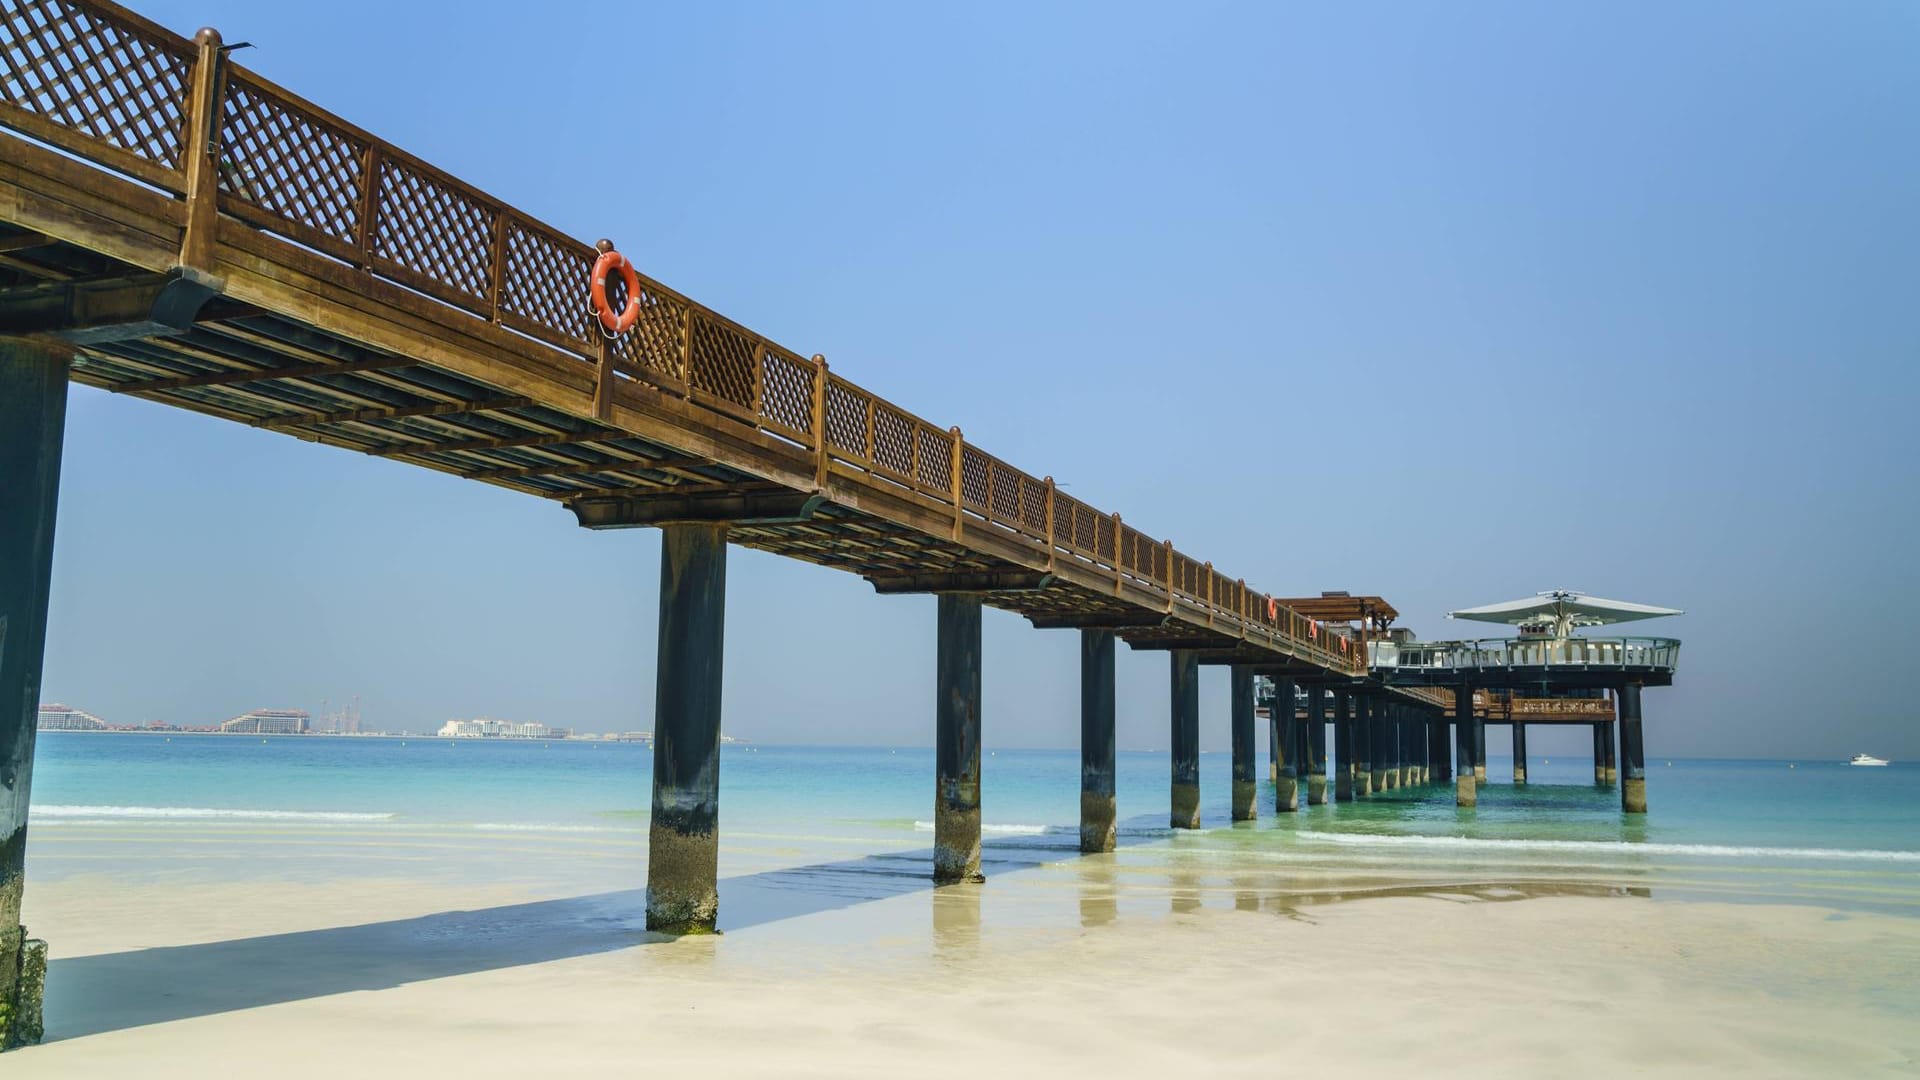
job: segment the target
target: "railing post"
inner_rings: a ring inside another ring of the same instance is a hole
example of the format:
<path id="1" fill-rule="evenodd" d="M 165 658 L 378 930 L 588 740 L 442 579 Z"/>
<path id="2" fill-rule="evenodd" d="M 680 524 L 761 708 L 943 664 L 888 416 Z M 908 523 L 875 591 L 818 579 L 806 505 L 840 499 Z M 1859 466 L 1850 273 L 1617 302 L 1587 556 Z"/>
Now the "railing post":
<path id="1" fill-rule="evenodd" d="M 219 186 L 218 151 L 221 88 L 220 67 L 224 54 L 220 32 L 207 26 L 195 34 L 198 53 L 193 73 L 186 120 L 187 136 L 184 155 L 186 218 L 179 261 L 182 266 L 211 273 L 218 225 L 217 191 Z"/>
<path id="2" fill-rule="evenodd" d="M 489 296 L 489 308 L 492 323 L 498 324 L 501 320 L 501 300 L 504 290 L 507 254 L 508 214 L 503 208 L 494 214 L 491 240 Z M 367 179 L 369 193 L 373 188 L 373 179 L 370 174 Z M 370 243 L 371 231 L 370 227 L 365 238 Z M 369 255 L 365 266 L 370 269 L 371 260 Z M 367 154 L 370 159 L 373 152 L 371 146 Z M 361 248 L 362 256 L 367 256 L 366 249 Z"/>
<path id="3" fill-rule="evenodd" d="M 1056 553 L 1055 508 L 1056 483 L 1050 475 L 1044 478 L 1045 490 L 1045 539 L 1048 571 L 1052 572 L 1055 568 Z"/>
<path id="4" fill-rule="evenodd" d="M 962 492 L 964 449 L 964 439 L 961 429 L 956 425 L 949 428 L 953 443 L 953 455 L 951 465 L 951 493 L 954 511 L 952 540 L 961 541 L 963 528 L 963 503 Z"/>
<path id="5" fill-rule="evenodd" d="M 376 229 L 378 183 L 381 160 L 379 144 L 370 142 L 361 158 L 362 186 L 357 206 L 357 218 L 354 245 L 359 261 L 359 269 L 370 274 L 372 270 L 372 244 Z M 496 266 L 494 281 L 494 322 L 499 322 L 499 298 L 504 271 L 501 266 Z M 503 234 L 505 214 L 501 214 Z M 504 243 L 500 249 L 504 254 Z"/>
<path id="6" fill-rule="evenodd" d="M 611 419 L 614 388 L 613 376 L 615 348 L 614 339 L 606 333 L 597 316 L 589 320 L 589 331 L 598 337 L 598 366 L 592 405 L 592 414 L 595 420 L 605 422 Z M 595 243 L 595 249 L 600 255 L 614 250 L 614 243 L 609 239 L 603 238 Z"/>
<path id="7" fill-rule="evenodd" d="M 1204 566 L 1203 570 L 1205 577 L 1206 590 L 1205 595 L 1207 624 L 1211 625 L 1214 621 L 1215 594 L 1216 576 L 1213 569 L 1213 565 L 1209 560 Z"/>
<path id="8" fill-rule="evenodd" d="M 1167 600 L 1166 609 L 1169 614 L 1173 612 L 1175 605 L 1175 552 L 1170 539 L 1163 541 L 1163 547 L 1165 555 Z"/>
<path id="9" fill-rule="evenodd" d="M 815 367 L 814 388 L 812 405 L 813 421 L 813 432 L 816 442 L 816 469 L 815 484 L 816 490 L 825 493 L 830 465 L 830 454 L 826 410 L 828 381 L 830 373 L 827 361 L 823 354 L 815 353 L 812 358 Z M 913 441 L 918 442 L 917 430 Z"/>
<path id="10" fill-rule="evenodd" d="M 1122 521 L 1121 516 L 1117 511 L 1111 515 L 1112 521 L 1113 535 L 1112 552 L 1111 558 L 1115 581 L 1115 595 L 1122 593 L 1124 577 L 1123 560 L 1121 555 L 1122 533 Z"/>

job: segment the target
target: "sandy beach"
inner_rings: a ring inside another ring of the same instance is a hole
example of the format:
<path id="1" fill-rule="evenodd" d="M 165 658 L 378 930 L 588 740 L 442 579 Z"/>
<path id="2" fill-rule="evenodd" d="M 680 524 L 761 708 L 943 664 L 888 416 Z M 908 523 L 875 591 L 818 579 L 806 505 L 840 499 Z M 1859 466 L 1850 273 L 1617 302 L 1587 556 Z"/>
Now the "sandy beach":
<path id="1" fill-rule="evenodd" d="M 1439 882 L 1300 889 L 1279 876 L 1152 869 L 1122 854 L 1045 862 L 971 887 L 911 888 L 881 898 L 838 896 L 830 879 L 799 890 L 771 875 L 733 880 L 722 897 L 737 926 L 721 936 L 668 940 L 647 935 L 638 891 L 564 892 L 368 876 L 323 883 L 125 881 L 83 872 L 32 888 L 25 922 L 54 943 L 45 1044 L 7 1056 L 8 1077 L 415 1075 L 430 1071 L 468 1076 L 619 1075 L 694 1067 L 704 1075 L 1168 1075 L 1191 1072 L 1204 1052 L 1206 1075 L 1269 1075 L 1278 1067 L 1431 1075 L 1910 1075 L 1919 1064 L 1920 920 L 1788 904 L 1663 901 L 1599 883 L 1449 885 Z"/>

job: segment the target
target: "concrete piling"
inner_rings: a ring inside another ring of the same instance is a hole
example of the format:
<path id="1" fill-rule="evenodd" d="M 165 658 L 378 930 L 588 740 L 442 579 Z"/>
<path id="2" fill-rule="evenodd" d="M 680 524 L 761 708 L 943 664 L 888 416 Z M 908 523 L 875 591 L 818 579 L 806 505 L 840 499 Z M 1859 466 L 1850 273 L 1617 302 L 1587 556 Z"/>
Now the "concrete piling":
<path id="1" fill-rule="evenodd" d="M 1607 741 L 1607 725 L 1597 722 L 1592 725 L 1594 784 L 1604 786 L 1607 782 L 1606 763 L 1608 758 Z"/>
<path id="2" fill-rule="evenodd" d="M 946 884 L 984 880 L 979 872 L 981 835 L 980 798 L 982 600 L 977 594 L 938 594 L 938 637 L 936 671 L 936 771 L 934 883 Z"/>
<path id="3" fill-rule="evenodd" d="M 1388 772 L 1393 754 L 1387 702 L 1372 695 L 1366 695 L 1371 732 L 1370 737 L 1371 793 L 1384 794 L 1388 789 Z"/>
<path id="4" fill-rule="evenodd" d="M 726 527 L 721 525 L 670 525 L 663 528 L 656 690 L 652 807 L 648 855 L 647 928 L 668 933 L 712 932 L 717 914 L 717 836 L 726 576 Z"/>
<path id="5" fill-rule="evenodd" d="M 1480 719 L 1473 719 L 1472 724 L 1473 748 L 1473 769 L 1475 781 L 1479 783 L 1485 783 L 1487 779 L 1486 762 L 1485 722 Z"/>
<path id="6" fill-rule="evenodd" d="M 1456 781 L 1456 805 L 1460 807 L 1475 807 L 1477 803 L 1477 782 L 1475 777 L 1473 699 L 1472 686 L 1464 684 L 1455 689 Z"/>
<path id="7" fill-rule="evenodd" d="M 1308 688 L 1307 750 L 1308 774 L 1308 805 L 1324 805 L 1327 801 L 1326 718 L 1326 690 L 1316 685 Z"/>
<path id="8" fill-rule="evenodd" d="M 1181 649 L 1170 652 L 1171 684 L 1171 827 L 1182 829 L 1200 828 L 1199 783 L 1198 658 L 1194 651 Z"/>
<path id="9" fill-rule="evenodd" d="M 1295 683 L 1288 679 L 1275 677 L 1274 682 L 1275 694 L 1271 712 L 1277 718 L 1280 750 L 1278 775 L 1275 781 L 1275 812 L 1286 813 L 1297 812 L 1299 804 L 1299 780 L 1306 771 L 1301 752 L 1301 730 L 1296 711 Z"/>
<path id="10" fill-rule="evenodd" d="M 1607 785 L 1613 785 L 1619 782 L 1617 743 L 1614 737 L 1616 725 L 1603 722 L 1601 726 L 1602 736 L 1602 748 L 1605 758 L 1604 781 Z"/>
<path id="11" fill-rule="evenodd" d="M 1517 784 L 1525 784 L 1527 779 L 1526 725 L 1516 721 L 1511 724 L 1512 733 L 1513 781 Z"/>
<path id="12" fill-rule="evenodd" d="M 1370 798 L 1374 792 L 1373 769 L 1373 747 L 1374 723 L 1371 697 L 1357 692 L 1353 694 L 1355 749 L 1355 794 L 1357 798 Z"/>
<path id="13" fill-rule="evenodd" d="M 1641 686 L 1636 683 L 1628 683 L 1621 687 L 1618 696 L 1619 757 L 1621 770 L 1620 786 L 1623 812 L 1636 814 L 1645 813 L 1647 809 L 1641 715 Z"/>
<path id="14" fill-rule="evenodd" d="M 1448 783 L 1453 780 L 1453 772 L 1451 760 L 1452 748 L 1452 739 L 1448 720 L 1445 715 L 1436 713 L 1430 717 L 1430 734 L 1432 741 L 1430 751 L 1433 782 Z"/>
<path id="15" fill-rule="evenodd" d="M 1115 781 L 1116 758 L 1115 717 L 1115 633 L 1108 629 L 1081 629 L 1081 789 L 1080 850 L 1084 853 L 1110 852 L 1115 848 L 1117 809 Z"/>
<path id="16" fill-rule="evenodd" d="M 69 355 L 60 345 L 0 337 L 0 593 L 0 1048 L 39 1042 L 45 943 L 29 939 L 20 922 L 25 867 L 25 850 L 67 396 Z"/>
<path id="17" fill-rule="evenodd" d="M 1257 784 L 1254 763 L 1256 709 L 1253 670 L 1245 665 L 1233 665 L 1230 669 L 1230 735 L 1232 759 L 1230 818 L 1236 821 L 1256 819 Z"/>
<path id="18" fill-rule="evenodd" d="M 1337 690 L 1333 692 L 1334 700 L 1335 761 L 1334 772 L 1335 787 L 1334 797 L 1337 802 L 1350 802 L 1355 798 L 1354 726 L 1351 714 L 1351 694 Z"/>

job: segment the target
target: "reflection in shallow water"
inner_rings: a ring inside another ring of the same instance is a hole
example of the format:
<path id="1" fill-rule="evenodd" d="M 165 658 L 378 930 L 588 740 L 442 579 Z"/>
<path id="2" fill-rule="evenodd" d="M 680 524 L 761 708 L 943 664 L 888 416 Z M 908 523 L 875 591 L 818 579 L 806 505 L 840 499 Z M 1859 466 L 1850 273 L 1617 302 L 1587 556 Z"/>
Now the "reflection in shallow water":
<path id="1" fill-rule="evenodd" d="M 987 887 L 985 883 L 964 882 L 933 888 L 931 902 L 934 951 L 936 956 L 949 960 L 967 959 L 978 955 L 981 939 L 981 910 L 982 890 Z"/>

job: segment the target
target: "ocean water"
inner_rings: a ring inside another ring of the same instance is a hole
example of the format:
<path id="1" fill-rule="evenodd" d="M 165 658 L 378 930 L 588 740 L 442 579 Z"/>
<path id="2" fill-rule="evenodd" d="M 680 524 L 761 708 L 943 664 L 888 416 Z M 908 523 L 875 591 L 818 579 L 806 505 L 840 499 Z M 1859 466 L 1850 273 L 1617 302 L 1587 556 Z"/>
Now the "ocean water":
<path id="1" fill-rule="evenodd" d="M 1202 755 L 1203 830 L 1177 833 L 1167 828 L 1169 765 L 1164 753 L 1119 754 L 1120 851 L 1102 861 L 1101 887 L 1156 903 L 1166 895 L 1248 890 L 1312 899 L 1387 891 L 1521 895 L 1562 892 L 1800 902 L 1920 916 L 1920 767 L 1861 769 L 1834 762 L 1659 760 L 1648 763 L 1649 815 L 1622 815 L 1616 789 L 1595 787 L 1588 758 L 1534 759 L 1527 786 L 1511 785 L 1509 762 L 1493 758 L 1477 809 L 1456 809 L 1450 785 L 1414 787 L 1364 801 L 1273 812 L 1271 786 L 1263 783 L 1258 822 L 1228 821 L 1229 755 Z M 322 737 L 247 737 L 45 732 L 38 739 L 29 849 L 29 881 L 90 873 L 125 878 L 251 876 L 310 881 L 357 875 L 526 880 L 552 889 L 633 887 L 643 883 L 652 753 L 645 744 Z M 922 883 L 928 871 L 934 762 L 931 750 L 727 745 L 722 756 L 722 874 L 768 888 L 882 894 Z M 989 876 L 1045 868 L 1077 874 L 1078 752 L 999 750 L 983 758 L 984 865 Z"/>

